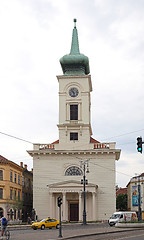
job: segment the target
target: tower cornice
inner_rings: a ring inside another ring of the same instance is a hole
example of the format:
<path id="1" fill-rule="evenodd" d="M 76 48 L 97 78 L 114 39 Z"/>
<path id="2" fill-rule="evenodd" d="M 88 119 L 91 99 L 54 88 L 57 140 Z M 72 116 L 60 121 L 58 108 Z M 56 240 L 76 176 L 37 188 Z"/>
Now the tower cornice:
<path id="1" fill-rule="evenodd" d="M 60 79 L 67 79 L 65 80 L 69 79 L 71 80 L 74 79 L 88 79 L 90 88 L 90 91 L 92 91 L 92 86 L 91 75 L 58 75 L 56 76 L 58 80 L 58 83 Z"/>

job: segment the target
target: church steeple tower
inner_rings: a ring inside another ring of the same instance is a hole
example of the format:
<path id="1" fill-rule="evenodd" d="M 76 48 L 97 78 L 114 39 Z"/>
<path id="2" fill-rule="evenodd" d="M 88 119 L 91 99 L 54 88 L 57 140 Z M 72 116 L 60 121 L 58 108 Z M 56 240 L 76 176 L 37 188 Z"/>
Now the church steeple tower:
<path id="1" fill-rule="evenodd" d="M 76 26 L 76 19 L 74 19 L 74 27 L 73 31 L 71 47 L 70 54 L 66 55 L 65 55 L 60 59 L 60 63 L 62 67 L 63 73 L 65 75 L 86 75 L 90 73 L 89 66 L 89 61 L 88 57 L 83 54 L 81 54 L 79 50 L 78 33 Z"/>
<path id="2" fill-rule="evenodd" d="M 73 31 L 72 39 L 71 48 L 70 55 L 75 55 L 80 54 L 79 48 L 78 35 L 77 29 L 76 26 L 76 21 L 78 20 L 74 19 L 74 23 L 75 23 Z"/>
<path id="3" fill-rule="evenodd" d="M 91 125 L 91 101 L 90 92 L 92 91 L 91 78 L 89 74 L 90 70 L 89 69 L 89 59 L 85 55 L 80 53 L 79 47 L 78 34 L 76 26 L 76 19 L 74 19 L 74 24 L 70 54 L 63 56 L 60 60 L 63 72 L 63 76 L 57 76 L 59 83 L 59 122 L 58 126 L 59 130 L 59 145 L 60 149 L 82 149 L 82 145 L 86 147 L 86 145 L 89 146 L 90 138 L 92 134 Z"/>

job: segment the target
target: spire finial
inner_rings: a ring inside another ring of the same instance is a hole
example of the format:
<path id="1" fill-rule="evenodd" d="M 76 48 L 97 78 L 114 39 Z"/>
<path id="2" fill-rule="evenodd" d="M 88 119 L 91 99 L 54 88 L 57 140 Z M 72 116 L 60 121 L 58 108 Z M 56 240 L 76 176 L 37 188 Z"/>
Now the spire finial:
<path id="1" fill-rule="evenodd" d="M 77 20 L 75 17 L 73 21 L 74 21 L 74 28 L 76 28 L 76 24 Z"/>

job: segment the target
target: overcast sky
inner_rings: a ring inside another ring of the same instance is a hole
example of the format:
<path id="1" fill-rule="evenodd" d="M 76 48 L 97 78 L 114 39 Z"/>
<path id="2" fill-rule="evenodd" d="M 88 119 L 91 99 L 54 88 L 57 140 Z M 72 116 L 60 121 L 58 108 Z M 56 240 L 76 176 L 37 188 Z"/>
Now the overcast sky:
<path id="1" fill-rule="evenodd" d="M 25 151 L 34 148 L 32 144 L 9 137 L 1 133 L 8 134 L 25 140 L 34 143 L 50 143 L 58 139 L 58 130 L 57 125 L 59 120 L 58 103 L 58 87 L 57 75 L 62 75 L 62 71 L 59 60 L 63 55 L 70 53 L 73 25 L 73 19 L 77 17 L 77 24 L 80 52 L 89 57 L 90 67 L 90 72 L 92 79 L 93 90 L 91 95 L 92 101 L 92 106 L 91 110 L 93 137 L 98 140 L 104 142 L 117 142 L 116 147 L 121 150 L 121 155 L 120 159 L 116 164 L 116 182 L 120 187 L 125 187 L 131 177 L 144 171 L 144 154 L 137 153 L 136 144 L 136 139 L 139 135 L 144 137 L 144 26 L 144 0 L 138 0 L 67 0 L 0 0 L 0 133 L 0 155 L 19 164 L 22 160 L 31 169 L 33 165 L 32 159 Z"/>

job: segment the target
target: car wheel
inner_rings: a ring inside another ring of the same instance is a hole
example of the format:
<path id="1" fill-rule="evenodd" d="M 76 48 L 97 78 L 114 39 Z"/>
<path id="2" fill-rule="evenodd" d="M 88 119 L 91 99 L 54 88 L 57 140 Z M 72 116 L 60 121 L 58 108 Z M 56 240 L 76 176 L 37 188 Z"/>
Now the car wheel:
<path id="1" fill-rule="evenodd" d="M 56 227 L 56 229 L 59 229 L 59 223 Z"/>
<path id="2" fill-rule="evenodd" d="M 42 225 L 41 228 L 41 230 L 44 230 L 45 229 L 45 225 Z"/>
<path id="3" fill-rule="evenodd" d="M 116 225 L 115 224 L 109 224 L 111 228 L 112 227 Z"/>

